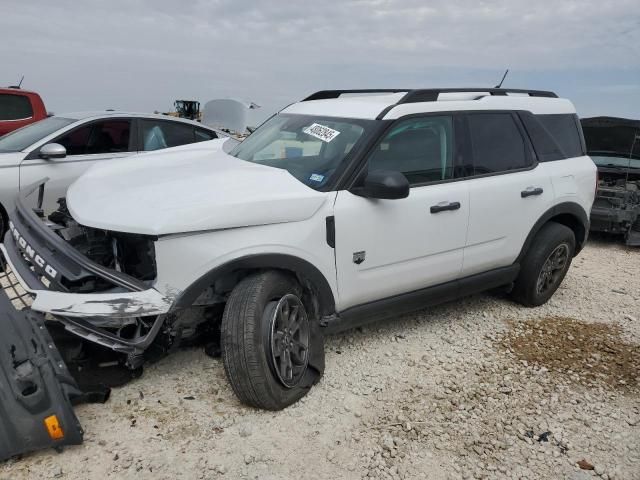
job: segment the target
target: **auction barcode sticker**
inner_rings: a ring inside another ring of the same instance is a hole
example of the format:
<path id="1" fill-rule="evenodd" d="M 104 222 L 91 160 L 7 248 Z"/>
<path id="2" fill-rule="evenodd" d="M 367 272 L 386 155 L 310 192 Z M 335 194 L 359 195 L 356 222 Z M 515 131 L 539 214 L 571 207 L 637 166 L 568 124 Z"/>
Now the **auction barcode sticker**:
<path id="1" fill-rule="evenodd" d="M 303 132 L 307 134 L 317 138 L 327 143 L 332 141 L 336 137 L 341 133 L 336 130 L 330 128 L 313 122 L 313 124 L 303 129 Z"/>

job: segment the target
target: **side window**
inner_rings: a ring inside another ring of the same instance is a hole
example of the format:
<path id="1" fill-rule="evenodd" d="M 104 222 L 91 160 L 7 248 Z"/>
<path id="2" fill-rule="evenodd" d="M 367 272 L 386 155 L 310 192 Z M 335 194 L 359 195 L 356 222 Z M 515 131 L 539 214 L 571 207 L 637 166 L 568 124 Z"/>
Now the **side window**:
<path id="1" fill-rule="evenodd" d="M 131 124 L 129 120 L 109 120 L 107 121 L 95 122 L 85 126 L 75 129 L 61 137 L 53 141 L 62 145 L 67 149 L 67 155 L 82 155 L 126 152 L 130 151 L 130 130 Z"/>
<path id="2" fill-rule="evenodd" d="M 20 120 L 29 118 L 33 116 L 33 112 L 30 100 L 27 96 L 16 94 L 0 94 L 0 120 Z"/>
<path id="3" fill-rule="evenodd" d="M 207 141 L 212 140 L 218 138 L 217 134 L 214 132 L 202 129 L 195 128 L 195 142 Z"/>
<path id="4" fill-rule="evenodd" d="M 428 116 L 403 120 L 394 125 L 377 146 L 369 158 L 368 163 L 368 171 L 381 170 L 399 171 L 404 174 L 412 185 L 449 179 L 453 178 L 453 160 L 454 130 L 451 116 Z"/>
<path id="5" fill-rule="evenodd" d="M 474 158 L 473 175 L 479 175 L 523 168 L 531 165 L 531 158 L 528 154 L 523 138 L 513 117 L 510 113 L 482 113 L 468 115 L 468 123 Z"/>
<path id="6" fill-rule="evenodd" d="M 583 156 L 584 154 L 576 117 L 571 114 L 548 114 L 546 115 L 537 115 L 538 118 L 552 137 L 553 137 L 567 157 L 576 157 Z"/>
<path id="7" fill-rule="evenodd" d="M 148 120 L 141 120 L 142 142 L 142 150 L 146 151 L 150 151 L 193 143 L 195 140 L 194 126 L 177 122 Z"/>

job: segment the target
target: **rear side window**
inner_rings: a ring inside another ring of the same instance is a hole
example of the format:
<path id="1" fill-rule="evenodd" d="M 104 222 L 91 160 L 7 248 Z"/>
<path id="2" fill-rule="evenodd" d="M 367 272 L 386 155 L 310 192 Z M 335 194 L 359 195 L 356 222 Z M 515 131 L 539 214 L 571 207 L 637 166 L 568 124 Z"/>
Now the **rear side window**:
<path id="1" fill-rule="evenodd" d="M 142 141 L 143 151 L 150 151 L 173 147 L 193 143 L 196 141 L 194 127 L 190 125 L 177 122 L 146 120 L 141 120 Z"/>
<path id="2" fill-rule="evenodd" d="M 547 131 L 555 140 L 566 157 L 577 157 L 585 155 L 584 153 L 576 116 L 571 114 L 549 114 L 545 115 L 536 115 Z"/>
<path id="3" fill-rule="evenodd" d="M 29 97 L 22 95 L 4 94 L 0 94 L 0 121 L 5 120 L 20 120 L 29 118 L 33 116 L 33 112 Z"/>
<path id="4" fill-rule="evenodd" d="M 468 123 L 473 152 L 473 175 L 481 175 L 519 169 L 528 167 L 532 163 L 523 138 L 513 116 L 509 113 L 481 113 L 481 114 L 468 114 Z"/>

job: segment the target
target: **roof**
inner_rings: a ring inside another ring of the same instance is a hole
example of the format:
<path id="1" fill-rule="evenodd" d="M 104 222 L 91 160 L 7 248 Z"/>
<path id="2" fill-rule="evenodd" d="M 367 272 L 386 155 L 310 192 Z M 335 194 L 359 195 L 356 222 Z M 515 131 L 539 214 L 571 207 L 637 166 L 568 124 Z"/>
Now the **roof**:
<path id="1" fill-rule="evenodd" d="M 100 111 L 90 111 L 72 112 L 57 114 L 54 116 L 76 120 L 80 120 L 115 117 L 121 117 L 154 118 L 181 122 L 211 128 L 200 123 L 190 120 L 166 115 L 149 113 L 133 112 L 110 110 L 104 110 Z"/>
<path id="2" fill-rule="evenodd" d="M 575 108 L 569 100 L 559 98 L 552 92 L 533 90 L 500 89 L 488 88 L 447 88 L 449 89 L 353 90 L 325 91 L 318 92 L 297 103 L 285 108 L 281 113 L 288 113 L 349 118 L 378 119 L 395 119 L 408 114 L 444 111 L 479 110 L 526 110 L 536 114 L 575 113 Z"/>
<path id="3" fill-rule="evenodd" d="M 14 88 L 8 87 L 10 88 L 0 88 L 0 93 L 3 94 L 16 94 L 36 95 L 40 95 L 36 92 L 26 90 L 19 88 Z"/>

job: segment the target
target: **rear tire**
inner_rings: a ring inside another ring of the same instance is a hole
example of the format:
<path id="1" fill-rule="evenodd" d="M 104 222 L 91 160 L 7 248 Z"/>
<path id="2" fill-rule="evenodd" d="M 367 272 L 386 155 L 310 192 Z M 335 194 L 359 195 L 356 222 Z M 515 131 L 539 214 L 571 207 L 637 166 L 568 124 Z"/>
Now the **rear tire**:
<path id="1" fill-rule="evenodd" d="M 561 224 L 554 222 L 549 222 L 542 227 L 535 237 L 522 263 L 520 272 L 515 282 L 511 295 L 515 301 L 525 306 L 532 307 L 539 306 L 547 302 L 555 292 L 566 275 L 575 251 L 575 235 L 571 229 Z"/>
<path id="2" fill-rule="evenodd" d="M 221 324 L 221 345 L 223 362 L 226 375 L 235 393 L 242 403 L 255 407 L 270 410 L 280 410 L 294 403 L 305 395 L 321 376 L 324 369 L 324 345 L 317 321 L 310 316 L 302 301 L 303 295 L 302 288 L 292 277 L 281 272 L 273 270 L 252 275 L 243 279 L 232 291 L 226 305 Z"/>

